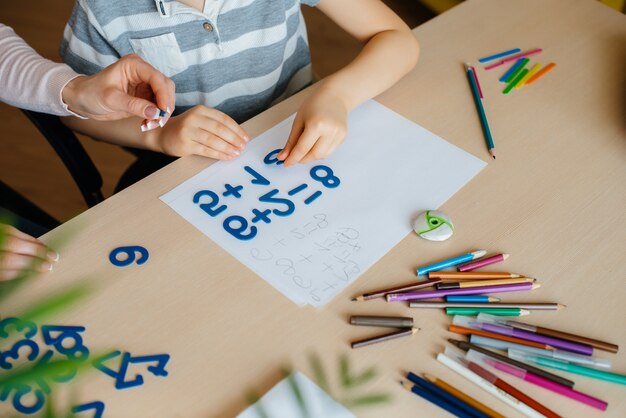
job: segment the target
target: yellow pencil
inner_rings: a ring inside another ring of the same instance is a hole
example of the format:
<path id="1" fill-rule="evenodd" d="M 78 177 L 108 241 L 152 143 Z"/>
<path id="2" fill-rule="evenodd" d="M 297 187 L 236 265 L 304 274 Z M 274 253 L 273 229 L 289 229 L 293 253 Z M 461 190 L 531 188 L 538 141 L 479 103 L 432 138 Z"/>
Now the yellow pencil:
<path id="1" fill-rule="evenodd" d="M 453 282 L 437 284 L 436 286 L 438 290 L 449 289 L 455 289 L 476 287 L 489 286 L 496 286 L 512 284 L 525 283 L 534 283 L 536 279 L 523 277 L 523 278 L 498 279 L 490 280 L 465 281 L 461 282 Z"/>
<path id="2" fill-rule="evenodd" d="M 477 409 L 492 418 L 504 418 L 504 416 L 485 405 L 462 392 L 444 381 L 433 376 L 427 374 L 423 374 L 424 378 L 443 390 L 463 401 Z"/>
<path id="3" fill-rule="evenodd" d="M 539 64 L 535 64 L 529 71 L 522 79 L 515 88 L 519 89 L 524 85 L 525 85 L 529 78 L 533 76 L 539 69 L 542 66 Z"/>
<path id="4" fill-rule="evenodd" d="M 542 69 L 529 79 L 527 80 L 526 84 L 529 85 L 533 83 L 538 79 L 547 73 L 555 67 L 556 67 L 556 63 L 551 63 Z"/>

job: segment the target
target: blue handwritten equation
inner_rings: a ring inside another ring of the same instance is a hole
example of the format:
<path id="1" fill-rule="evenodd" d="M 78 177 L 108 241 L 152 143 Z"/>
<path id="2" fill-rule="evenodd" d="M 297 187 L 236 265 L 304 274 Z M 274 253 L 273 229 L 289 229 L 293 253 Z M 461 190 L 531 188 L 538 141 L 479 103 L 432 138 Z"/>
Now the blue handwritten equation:
<path id="1" fill-rule="evenodd" d="M 199 190 L 194 194 L 192 199 L 194 204 L 212 218 L 225 215 L 229 208 L 229 200 L 241 199 L 243 192 L 248 192 L 260 194 L 257 201 L 259 205 L 248 213 L 239 213 L 226 216 L 222 222 L 223 229 L 234 238 L 243 241 L 253 240 L 264 226 L 278 221 L 282 217 L 290 217 L 296 210 L 296 205 L 301 202 L 305 205 L 311 205 L 322 196 L 324 189 L 334 189 L 340 186 L 341 180 L 328 165 L 319 164 L 311 168 L 309 174 L 313 182 L 295 185 L 288 190 L 282 191 L 277 188 L 272 188 L 272 182 L 258 170 L 248 165 L 242 167 L 249 177 L 249 184 L 243 185 L 233 185 L 225 182 L 223 190 Z M 276 158 L 281 149 L 276 149 L 267 154 L 263 159 L 264 165 L 281 165 L 284 163 Z M 322 190 L 315 188 L 320 185 Z"/>

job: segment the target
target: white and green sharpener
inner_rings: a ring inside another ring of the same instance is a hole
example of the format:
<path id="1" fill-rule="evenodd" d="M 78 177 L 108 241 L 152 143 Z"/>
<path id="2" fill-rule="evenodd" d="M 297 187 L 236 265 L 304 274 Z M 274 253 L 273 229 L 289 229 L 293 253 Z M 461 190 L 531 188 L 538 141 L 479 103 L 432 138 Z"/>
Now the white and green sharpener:
<path id="1" fill-rule="evenodd" d="M 413 227 L 417 235 L 427 240 L 434 241 L 444 241 L 450 238 L 454 232 L 454 227 L 450 218 L 441 212 L 433 210 L 429 210 L 420 214 L 414 222 Z"/>

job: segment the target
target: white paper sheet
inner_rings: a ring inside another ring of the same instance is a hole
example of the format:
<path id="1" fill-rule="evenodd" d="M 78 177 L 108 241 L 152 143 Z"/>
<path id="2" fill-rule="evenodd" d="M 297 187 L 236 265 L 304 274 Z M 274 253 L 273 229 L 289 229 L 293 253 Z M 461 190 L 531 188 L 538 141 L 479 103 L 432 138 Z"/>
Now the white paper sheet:
<path id="1" fill-rule="evenodd" d="M 313 382 L 300 372 L 296 372 L 291 375 L 292 382 L 287 377 L 277 384 L 258 401 L 236 417 L 239 418 L 281 418 L 285 417 L 294 418 L 316 417 L 331 418 L 355 418 L 352 413 L 333 399 Z M 293 383 L 297 385 L 303 401 L 302 407 L 298 402 L 297 397 L 292 387 Z M 306 414 L 301 410 L 306 407 Z"/>
<path id="2" fill-rule="evenodd" d="M 348 134 L 344 144 L 327 160 L 286 168 L 265 157 L 285 144 L 294 116 L 280 123 L 253 140 L 238 159 L 214 164 L 162 196 L 162 200 L 193 225 L 294 302 L 319 306 L 325 304 L 390 250 L 412 230 L 412 221 L 419 212 L 439 207 L 483 168 L 485 163 L 376 102 L 368 101 L 350 113 Z M 247 240 L 238 239 L 224 229 L 226 223 L 236 230 L 243 224 L 232 216 L 241 216 L 248 224 L 241 234 L 255 236 Z M 259 213 L 268 209 L 273 211 L 266 219 L 253 215 L 253 209 Z M 243 186 L 242 190 L 224 195 L 227 184 L 233 187 Z M 322 192 L 315 200 L 305 203 L 316 192 Z M 291 203 L 272 201 L 277 198 L 288 199 Z M 330 174 L 328 167 L 333 171 L 330 179 L 318 180 Z M 308 185 L 302 191 L 296 188 L 303 184 Z M 208 214 L 200 204 L 208 204 Z"/>

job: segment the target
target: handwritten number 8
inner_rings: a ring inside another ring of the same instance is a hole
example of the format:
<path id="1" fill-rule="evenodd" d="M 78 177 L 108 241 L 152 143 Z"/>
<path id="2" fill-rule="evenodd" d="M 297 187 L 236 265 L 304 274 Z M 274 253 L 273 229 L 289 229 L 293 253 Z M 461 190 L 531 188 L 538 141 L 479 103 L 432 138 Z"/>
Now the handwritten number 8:
<path id="1" fill-rule="evenodd" d="M 336 176 L 331 168 L 325 165 L 317 165 L 310 170 L 310 174 L 311 178 L 322 183 L 322 185 L 328 188 L 337 188 L 340 184 L 340 179 Z M 317 174 L 321 171 L 324 175 Z"/>
<path id="2" fill-rule="evenodd" d="M 199 207 L 209 215 L 212 217 L 216 217 L 225 210 L 227 209 L 227 205 L 223 205 L 216 208 L 219 203 L 219 198 L 217 194 L 211 191 L 207 190 L 201 190 L 194 195 L 193 200 L 194 204 L 199 204 Z M 199 203 L 201 198 L 205 196 L 209 197 L 211 200 L 208 202 L 203 203 Z"/>
<path id="3" fill-rule="evenodd" d="M 243 216 L 234 215 L 224 219 L 223 226 L 226 231 L 234 237 L 242 241 L 249 240 L 253 239 L 257 234 L 257 228 L 251 225 L 249 233 L 244 233 L 249 226 L 248 222 Z M 233 224 L 238 224 L 238 227 L 233 227 Z"/>

